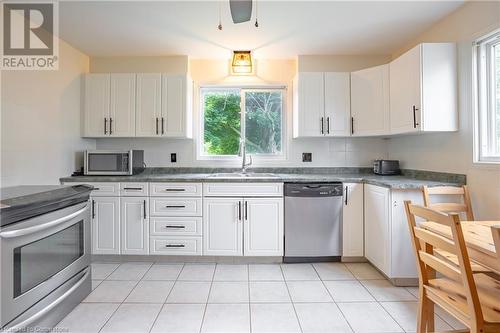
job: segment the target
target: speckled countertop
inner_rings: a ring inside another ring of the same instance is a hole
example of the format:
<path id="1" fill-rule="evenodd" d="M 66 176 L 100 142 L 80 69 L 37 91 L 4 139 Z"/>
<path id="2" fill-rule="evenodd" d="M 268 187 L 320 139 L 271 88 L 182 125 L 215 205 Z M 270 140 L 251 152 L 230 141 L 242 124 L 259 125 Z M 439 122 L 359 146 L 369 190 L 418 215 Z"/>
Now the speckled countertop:
<path id="1" fill-rule="evenodd" d="M 78 176 L 61 178 L 60 182 L 305 182 L 361 182 L 400 190 L 420 188 L 424 185 L 433 186 L 449 185 L 454 186 L 465 184 L 466 180 L 465 175 L 414 170 L 402 170 L 402 176 L 380 176 L 373 174 L 369 168 L 255 168 L 247 171 L 251 173 L 270 173 L 274 175 L 254 175 L 250 177 L 237 177 L 229 175 L 224 177 L 213 177 L 218 173 L 229 173 L 237 171 L 237 169 L 181 168 L 148 168 L 142 173 L 130 176 Z"/>

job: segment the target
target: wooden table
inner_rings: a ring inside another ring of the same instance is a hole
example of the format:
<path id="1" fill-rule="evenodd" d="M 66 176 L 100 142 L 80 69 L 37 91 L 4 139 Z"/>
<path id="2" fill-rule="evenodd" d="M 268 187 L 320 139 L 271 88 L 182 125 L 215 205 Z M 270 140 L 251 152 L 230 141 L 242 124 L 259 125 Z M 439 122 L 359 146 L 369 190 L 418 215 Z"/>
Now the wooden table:
<path id="1" fill-rule="evenodd" d="M 497 255 L 491 231 L 491 226 L 496 225 L 500 225 L 500 221 L 462 221 L 462 228 L 469 256 L 473 260 L 492 271 L 500 275 L 500 257 Z M 436 233 L 449 239 L 452 239 L 451 230 L 449 227 L 433 222 L 423 222 L 418 225 L 425 229 Z"/>

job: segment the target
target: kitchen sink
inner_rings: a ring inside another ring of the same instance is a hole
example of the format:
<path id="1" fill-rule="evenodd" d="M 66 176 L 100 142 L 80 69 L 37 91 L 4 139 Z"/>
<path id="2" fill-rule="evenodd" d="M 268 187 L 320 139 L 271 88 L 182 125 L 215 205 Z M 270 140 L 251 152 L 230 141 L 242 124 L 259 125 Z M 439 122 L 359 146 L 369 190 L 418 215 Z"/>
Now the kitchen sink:
<path id="1" fill-rule="evenodd" d="M 278 176 L 272 173 L 240 173 L 237 172 L 233 173 L 218 173 L 208 176 L 208 178 L 277 178 Z"/>

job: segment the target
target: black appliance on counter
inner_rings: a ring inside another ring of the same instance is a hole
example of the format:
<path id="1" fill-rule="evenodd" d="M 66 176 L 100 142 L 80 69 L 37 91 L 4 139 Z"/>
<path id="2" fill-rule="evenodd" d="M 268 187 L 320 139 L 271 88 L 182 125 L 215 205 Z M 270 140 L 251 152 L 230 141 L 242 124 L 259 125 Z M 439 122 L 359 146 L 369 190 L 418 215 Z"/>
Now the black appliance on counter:
<path id="1" fill-rule="evenodd" d="M 374 173 L 378 175 L 399 175 L 401 172 L 399 165 L 399 161 L 397 160 L 386 160 L 380 159 L 382 160 L 375 160 L 373 165 L 374 169 Z"/>

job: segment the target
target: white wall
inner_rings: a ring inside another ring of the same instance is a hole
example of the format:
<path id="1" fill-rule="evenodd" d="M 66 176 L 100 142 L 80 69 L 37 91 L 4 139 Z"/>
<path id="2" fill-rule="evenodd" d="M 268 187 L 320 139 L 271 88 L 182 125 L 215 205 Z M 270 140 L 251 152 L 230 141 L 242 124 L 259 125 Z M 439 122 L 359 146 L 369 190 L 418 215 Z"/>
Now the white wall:
<path id="1" fill-rule="evenodd" d="M 298 139 L 292 139 L 292 82 L 297 70 L 297 64 L 295 60 L 271 60 L 257 59 L 256 64 L 256 77 L 236 77 L 228 75 L 229 67 L 229 61 L 196 59 L 189 62 L 190 74 L 195 84 L 194 111 L 194 119 L 199 119 L 199 106 L 197 92 L 199 87 L 208 84 L 279 84 L 287 87 L 286 100 L 286 129 L 287 145 L 286 160 L 262 161 L 254 160 L 254 166 L 286 166 L 290 167 L 345 166 L 371 166 L 374 159 L 387 157 L 386 141 L 380 138 Z M 97 139 L 97 149 L 128 149 L 132 148 L 145 150 L 145 159 L 148 166 L 238 166 L 240 161 L 198 161 L 195 156 L 196 140 L 176 140 L 160 138 L 156 139 L 110 139 Z M 170 56 L 162 60 L 155 57 L 134 57 L 130 59 L 118 57 L 115 62 L 110 58 L 91 58 L 91 72 L 123 72 L 154 71 L 163 72 L 166 68 L 173 72 L 177 70 L 168 64 Z M 388 62 L 390 56 L 330 56 L 304 56 L 304 64 L 310 67 L 303 69 L 314 71 L 313 64 L 321 63 L 333 71 L 348 71 Z M 302 152 L 311 152 L 313 156 L 313 163 L 302 163 Z M 178 163 L 170 164 L 170 156 L 173 152 L 177 153 Z M 194 121 L 194 137 L 198 135 L 198 121 Z"/>
<path id="2" fill-rule="evenodd" d="M 81 162 L 77 160 L 75 152 L 95 147 L 95 140 L 85 140 L 80 138 L 81 116 L 80 112 L 81 98 L 81 73 L 88 72 L 89 66 L 89 58 L 85 55 L 61 40 L 59 44 L 59 71 L 2 71 L 1 76 L 1 170 L 1 187 L 29 184 L 58 184 L 60 177 L 71 174 Z"/>
<path id="3" fill-rule="evenodd" d="M 472 63 L 472 41 L 478 37 L 490 31 L 500 28 L 500 2 L 470 2 L 438 23 L 414 41 L 403 48 L 395 56 L 421 42 L 458 41 L 459 77 L 459 111 L 460 127 L 458 132 L 454 133 L 428 134 L 416 136 L 407 136 L 391 138 L 388 146 L 389 158 L 401 159 L 403 168 L 462 173 L 466 174 L 472 197 L 474 211 L 477 219 L 489 220 L 500 220 L 500 165 L 478 165 L 473 163 L 473 117 L 474 113 Z"/>

